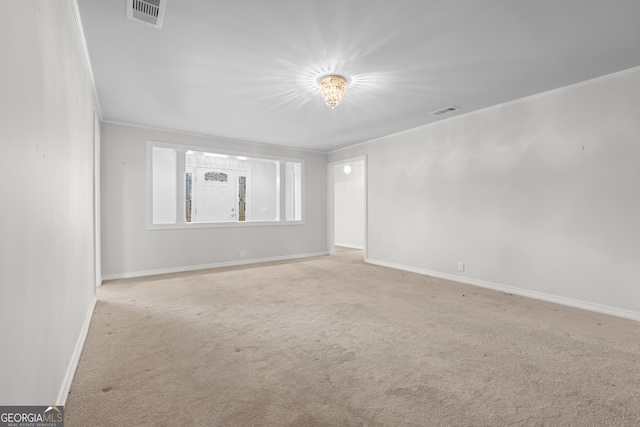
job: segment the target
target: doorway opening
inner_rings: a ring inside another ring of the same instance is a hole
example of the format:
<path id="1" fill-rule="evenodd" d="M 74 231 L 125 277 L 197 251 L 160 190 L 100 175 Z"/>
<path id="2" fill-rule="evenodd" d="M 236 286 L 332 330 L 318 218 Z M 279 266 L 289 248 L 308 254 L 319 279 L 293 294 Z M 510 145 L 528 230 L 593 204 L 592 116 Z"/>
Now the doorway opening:
<path id="1" fill-rule="evenodd" d="M 366 157 L 363 156 L 329 164 L 328 170 L 329 186 L 329 253 L 349 251 L 360 251 L 366 260 L 367 236 L 367 202 L 366 179 Z"/>

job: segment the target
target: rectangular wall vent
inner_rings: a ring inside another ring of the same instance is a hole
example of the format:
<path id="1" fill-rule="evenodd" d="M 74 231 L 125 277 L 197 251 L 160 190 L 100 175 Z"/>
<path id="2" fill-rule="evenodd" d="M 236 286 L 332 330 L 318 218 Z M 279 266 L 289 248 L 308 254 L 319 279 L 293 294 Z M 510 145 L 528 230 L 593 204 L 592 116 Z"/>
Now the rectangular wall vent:
<path id="1" fill-rule="evenodd" d="M 127 16 L 129 19 L 153 26 L 157 28 L 161 28 L 163 20 L 166 4 L 166 0 L 127 0 Z"/>
<path id="2" fill-rule="evenodd" d="M 459 110 L 461 108 L 453 106 L 448 106 L 450 107 L 445 108 L 429 113 L 429 114 L 434 116 L 438 116 L 449 113 L 455 111 Z"/>

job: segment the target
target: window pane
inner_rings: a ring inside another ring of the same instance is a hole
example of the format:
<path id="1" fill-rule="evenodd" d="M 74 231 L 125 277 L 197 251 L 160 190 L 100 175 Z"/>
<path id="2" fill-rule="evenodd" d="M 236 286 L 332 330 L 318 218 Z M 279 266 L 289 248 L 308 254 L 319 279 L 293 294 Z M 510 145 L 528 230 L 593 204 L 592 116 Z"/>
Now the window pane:
<path id="1" fill-rule="evenodd" d="M 279 174 L 279 161 L 190 150 L 185 155 L 187 174 L 192 174 L 192 211 L 191 222 L 225 222 L 274 221 L 278 220 Z"/>
<path id="2" fill-rule="evenodd" d="M 192 214 L 192 173 L 186 173 L 185 176 L 185 218 L 186 222 L 191 222 Z"/>
<path id="3" fill-rule="evenodd" d="M 290 159 L 266 156 L 250 157 L 240 153 L 226 154 L 210 151 L 204 148 L 148 141 L 151 171 L 150 180 L 150 228 L 174 228 L 184 228 L 191 223 L 194 227 L 236 225 L 258 225 L 262 222 L 281 223 L 303 220 L 302 186 L 303 162 Z"/>

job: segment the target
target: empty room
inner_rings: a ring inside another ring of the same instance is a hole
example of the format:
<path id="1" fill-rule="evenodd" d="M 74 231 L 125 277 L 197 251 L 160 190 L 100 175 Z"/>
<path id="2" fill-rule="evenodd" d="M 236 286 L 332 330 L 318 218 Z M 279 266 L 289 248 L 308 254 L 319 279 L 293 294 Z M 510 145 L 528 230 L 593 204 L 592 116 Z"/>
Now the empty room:
<path id="1" fill-rule="evenodd" d="M 41 419 L 58 426 L 629 426 L 640 425 L 640 2 L 627 0 L 503 1 L 371 0 L 319 1 L 117 0 L 0 0 L 0 123 L 2 195 L 0 254 L 0 426 Z"/>

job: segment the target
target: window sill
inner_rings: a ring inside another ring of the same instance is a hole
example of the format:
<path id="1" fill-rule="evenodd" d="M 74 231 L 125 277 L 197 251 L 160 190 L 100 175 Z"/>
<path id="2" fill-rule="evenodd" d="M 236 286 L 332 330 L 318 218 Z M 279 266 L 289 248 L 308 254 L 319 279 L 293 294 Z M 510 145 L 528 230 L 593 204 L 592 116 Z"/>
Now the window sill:
<path id="1" fill-rule="evenodd" d="M 256 221 L 212 222 L 170 223 L 172 224 L 147 224 L 146 229 L 149 230 L 185 229 L 221 228 L 252 227 L 288 226 L 295 225 L 305 225 L 305 220 L 291 221 L 280 221 L 274 220 L 272 221 Z"/>

